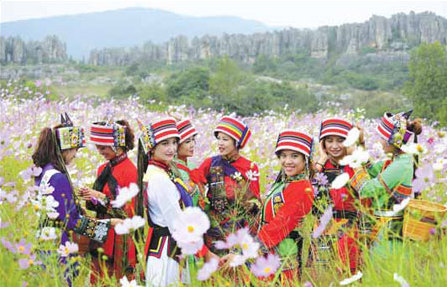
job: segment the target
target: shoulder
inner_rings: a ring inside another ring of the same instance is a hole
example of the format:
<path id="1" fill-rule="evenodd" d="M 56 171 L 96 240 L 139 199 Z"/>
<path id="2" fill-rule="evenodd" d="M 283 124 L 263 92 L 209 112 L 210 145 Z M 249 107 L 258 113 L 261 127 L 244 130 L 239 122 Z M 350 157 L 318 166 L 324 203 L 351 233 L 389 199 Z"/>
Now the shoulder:
<path id="1" fill-rule="evenodd" d="M 106 166 L 108 163 L 108 162 L 101 164 L 98 168 L 98 174 L 100 174 Z"/>
<path id="2" fill-rule="evenodd" d="M 165 181 L 170 181 L 170 179 L 168 175 L 165 171 L 160 168 L 153 165 L 149 165 L 147 169 L 146 173 L 144 177 L 144 181 L 148 181 L 146 182 L 152 181 L 156 181 L 160 180 Z"/>
<path id="3" fill-rule="evenodd" d="M 258 169 L 258 167 L 256 163 L 250 160 L 243 156 L 240 156 L 238 160 L 234 163 L 236 163 L 241 166 L 247 169 Z"/>
<path id="4" fill-rule="evenodd" d="M 289 183 L 286 189 L 301 190 L 303 190 L 307 192 L 312 191 L 313 193 L 313 188 L 311 183 L 310 181 L 306 179 L 302 179 L 302 180 L 293 181 Z"/>
<path id="5" fill-rule="evenodd" d="M 63 174 L 65 173 L 58 172 L 51 176 L 50 183 L 56 187 L 58 186 L 62 187 L 63 186 L 69 186 L 69 181 L 67 175 Z"/>

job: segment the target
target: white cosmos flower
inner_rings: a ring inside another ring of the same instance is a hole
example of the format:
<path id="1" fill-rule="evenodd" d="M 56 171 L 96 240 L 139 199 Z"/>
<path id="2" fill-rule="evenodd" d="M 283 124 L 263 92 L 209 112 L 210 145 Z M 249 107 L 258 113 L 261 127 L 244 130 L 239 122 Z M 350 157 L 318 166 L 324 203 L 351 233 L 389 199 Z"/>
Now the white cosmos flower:
<path id="1" fill-rule="evenodd" d="M 42 239 L 43 240 L 53 240 L 58 238 L 58 237 L 56 233 L 56 229 L 53 227 L 44 227 L 39 231 L 38 232 L 38 238 Z"/>
<path id="2" fill-rule="evenodd" d="M 45 184 L 41 186 L 39 186 L 38 191 L 43 195 L 48 195 L 53 193 L 54 191 L 54 187 L 48 184 L 48 183 L 46 184 Z"/>
<path id="3" fill-rule="evenodd" d="M 250 171 L 246 172 L 246 177 L 247 175 L 248 180 L 253 181 L 257 181 L 259 176 L 259 172 L 255 172 L 254 170 L 248 170 Z"/>
<path id="4" fill-rule="evenodd" d="M 138 215 L 131 218 L 127 218 L 122 222 L 124 223 L 120 223 L 115 226 L 115 232 L 120 235 L 129 233 L 134 231 L 144 226 L 145 224 L 145 219 Z"/>
<path id="5" fill-rule="evenodd" d="M 181 249 L 182 255 L 193 255 L 200 251 L 203 246 L 204 243 L 203 238 L 201 238 L 196 241 L 190 242 L 183 241 L 177 242 L 178 247 Z"/>
<path id="6" fill-rule="evenodd" d="M 197 275 L 197 280 L 202 281 L 209 279 L 212 273 L 216 271 L 218 267 L 219 261 L 218 259 L 213 258 L 207 262 L 203 265 L 201 269 L 198 270 Z"/>
<path id="7" fill-rule="evenodd" d="M 410 143 L 408 144 L 402 145 L 401 150 L 406 153 L 409 154 L 423 154 L 427 153 L 427 151 L 426 147 L 425 147 L 419 143 Z"/>
<path id="8" fill-rule="evenodd" d="M 119 189 L 119 191 L 118 195 L 115 200 L 114 199 L 111 203 L 114 208 L 120 208 L 126 204 L 126 203 L 131 201 L 133 197 L 134 197 L 138 194 L 139 190 L 138 185 L 134 183 L 130 183 L 129 187 L 124 187 Z"/>
<path id="9" fill-rule="evenodd" d="M 335 189 L 339 189 L 345 186 L 348 182 L 350 178 L 349 174 L 347 173 L 343 173 L 339 175 L 334 179 L 334 180 L 331 185 L 331 188 Z"/>
<path id="10" fill-rule="evenodd" d="M 343 158 L 340 162 L 341 165 L 348 165 L 353 169 L 361 167 L 364 163 L 368 162 L 370 156 L 369 155 L 368 151 L 367 151 L 360 147 L 356 148 L 352 154 L 353 155 L 348 155 Z"/>
<path id="11" fill-rule="evenodd" d="M 67 241 L 65 244 L 65 245 L 60 244 L 58 251 L 57 249 L 57 253 L 59 253 L 61 257 L 66 257 L 70 254 L 77 253 L 79 249 L 77 244 L 72 242 Z"/>
<path id="12" fill-rule="evenodd" d="M 130 281 L 127 278 L 125 274 L 120 280 L 121 287 L 143 287 L 140 285 L 138 285 L 135 279 Z"/>
<path id="13" fill-rule="evenodd" d="M 362 278 L 363 275 L 362 272 L 358 271 L 356 274 L 349 278 L 347 278 L 339 282 L 340 285 L 345 286 L 343 285 L 348 285 L 356 281 L 357 281 Z"/>
<path id="14" fill-rule="evenodd" d="M 360 132 L 358 128 L 354 127 L 348 132 L 348 134 L 344 142 L 343 141 L 343 146 L 348 147 L 352 146 L 353 145 L 358 141 L 360 134 Z"/>
<path id="15" fill-rule="evenodd" d="M 173 238 L 179 243 L 193 243 L 199 241 L 202 237 L 205 232 L 210 228 L 210 222 L 207 215 L 198 207 L 188 207 L 182 211 L 182 213 L 176 219 L 173 224 L 174 230 L 172 234 Z"/>

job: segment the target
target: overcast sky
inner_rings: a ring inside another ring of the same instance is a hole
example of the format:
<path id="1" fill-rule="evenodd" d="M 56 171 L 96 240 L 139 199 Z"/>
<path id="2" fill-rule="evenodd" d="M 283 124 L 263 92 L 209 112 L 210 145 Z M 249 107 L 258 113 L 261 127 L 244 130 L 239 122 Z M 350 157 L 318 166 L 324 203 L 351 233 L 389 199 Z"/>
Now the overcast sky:
<path id="1" fill-rule="evenodd" d="M 247 19 L 257 20 L 271 26 L 288 26 L 300 28 L 312 28 L 325 25 L 337 25 L 345 23 L 360 22 L 368 20 L 372 15 L 389 16 L 396 13 L 413 11 L 417 12 L 430 11 L 447 18 L 447 1 L 365 1 L 361 0 L 351 1 L 329 1 L 271 0 L 231 0 L 219 1 L 205 0 L 193 1 L 187 0 L 179 1 L 159 0 L 155 1 L 119 0 L 107 0 L 69 1 L 65 0 L 49 1 L 42 1 L 0 0 L 0 22 L 7 22 L 25 19 L 84 13 L 119 9 L 129 7 L 140 7 L 155 8 L 191 16 L 235 16 Z"/>

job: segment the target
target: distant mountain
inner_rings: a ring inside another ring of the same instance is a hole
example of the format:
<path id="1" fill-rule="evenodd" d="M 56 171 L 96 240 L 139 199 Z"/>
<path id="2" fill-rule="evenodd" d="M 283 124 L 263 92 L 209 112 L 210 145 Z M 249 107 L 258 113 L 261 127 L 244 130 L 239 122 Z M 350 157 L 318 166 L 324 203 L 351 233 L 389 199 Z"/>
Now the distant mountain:
<path id="1" fill-rule="evenodd" d="M 247 20 L 236 17 L 200 17 L 184 16 L 161 10 L 141 8 L 129 8 L 118 10 L 84 14 L 9 22 L 0 24 L 0 33 L 2 37 L 19 36 L 25 41 L 34 40 L 41 40 L 50 35 L 55 35 L 67 45 L 67 54 L 79 59 L 84 56 L 88 56 L 90 50 L 108 47 L 129 47 L 142 44 L 149 41 L 158 44 L 168 41 L 172 37 L 183 35 L 191 39 L 196 36 L 211 35 L 221 35 L 225 33 L 234 34 L 232 33 L 250 34 L 261 32 L 271 31 L 272 28 L 258 21 Z"/>

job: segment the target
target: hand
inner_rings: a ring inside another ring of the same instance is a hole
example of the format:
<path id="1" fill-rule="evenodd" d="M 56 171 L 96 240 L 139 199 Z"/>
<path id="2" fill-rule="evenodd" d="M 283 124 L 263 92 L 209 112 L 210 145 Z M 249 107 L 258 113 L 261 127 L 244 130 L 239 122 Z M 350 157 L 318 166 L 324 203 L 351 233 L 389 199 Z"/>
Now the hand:
<path id="1" fill-rule="evenodd" d="M 102 197 L 99 192 L 89 188 L 83 187 L 84 188 L 80 188 L 80 195 L 82 199 L 88 201 L 92 199 L 94 197 L 98 199 L 102 199 Z"/>
<path id="2" fill-rule="evenodd" d="M 219 265 L 220 266 L 223 268 L 228 268 L 230 263 L 231 263 L 235 256 L 235 254 L 230 253 L 220 258 Z"/>
<path id="3" fill-rule="evenodd" d="M 123 220 L 121 219 L 116 218 L 112 218 L 111 221 L 111 226 L 114 227 L 118 224 L 122 224 L 123 222 Z"/>
<path id="4" fill-rule="evenodd" d="M 205 262 L 209 262 L 210 260 L 215 259 L 219 261 L 220 261 L 220 257 L 212 252 L 208 250 L 208 252 L 206 254 L 204 260 L 205 258 Z"/>

